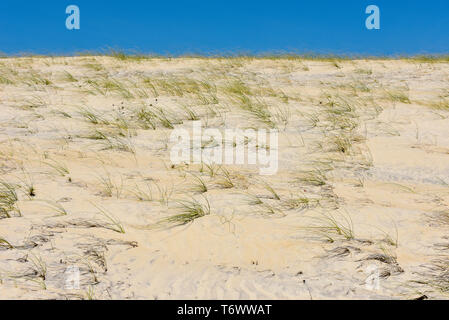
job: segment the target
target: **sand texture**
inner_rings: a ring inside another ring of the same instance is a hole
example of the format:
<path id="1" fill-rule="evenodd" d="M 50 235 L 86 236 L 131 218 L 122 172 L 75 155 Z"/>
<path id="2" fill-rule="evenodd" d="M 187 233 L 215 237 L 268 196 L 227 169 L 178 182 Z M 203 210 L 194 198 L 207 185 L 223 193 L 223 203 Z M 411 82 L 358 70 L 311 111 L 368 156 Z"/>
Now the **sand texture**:
<path id="1" fill-rule="evenodd" d="M 354 60 L 242 58 L 154 58 L 81 56 L 5 58 L 0 61 L 0 299 L 412 299 L 425 296 L 431 299 L 448 299 L 449 283 L 449 63 L 420 60 Z M 258 165 L 172 164 L 170 134 L 175 127 L 190 130 L 193 120 L 201 121 L 204 128 L 279 129 L 278 170 L 274 175 L 260 176 Z M 67 288 L 67 271 L 76 266 L 80 273 L 80 288 Z M 370 286 L 372 274 L 378 275 L 378 285 Z"/>

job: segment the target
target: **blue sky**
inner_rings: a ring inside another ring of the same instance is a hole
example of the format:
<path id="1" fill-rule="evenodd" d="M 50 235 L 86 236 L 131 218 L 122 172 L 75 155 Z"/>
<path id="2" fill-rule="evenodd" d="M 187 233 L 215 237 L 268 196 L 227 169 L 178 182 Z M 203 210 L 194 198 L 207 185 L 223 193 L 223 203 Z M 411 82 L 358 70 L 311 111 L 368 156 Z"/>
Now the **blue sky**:
<path id="1" fill-rule="evenodd" d="M 129 0 L 125 1 L 95 0 L 44 0 L 40 1 L 0 0 L 0 52 L 10 54 L 25 53 L 48 54 L 69 54 L 88 50 L 95 51 L 111 48 L 147 53 L 171 54 L 202 53 L 251 53 L 284 52 L 385 55 L 434 53 L 449 53 L 449 0 L 370 0 L 319 0 L 311 1 L 299 0 L 293 1 L 281 0 L 271 1 L 201 0 L 177 1 Z M 365 26 L 365 8 L 371 4 L 377 5 L 381 11 L 381 30 L 367 30 Z M 66 8 L 70 4 L 78 5 L 81 12 L 81 29 L 69 31 L 65 28 Z"/>

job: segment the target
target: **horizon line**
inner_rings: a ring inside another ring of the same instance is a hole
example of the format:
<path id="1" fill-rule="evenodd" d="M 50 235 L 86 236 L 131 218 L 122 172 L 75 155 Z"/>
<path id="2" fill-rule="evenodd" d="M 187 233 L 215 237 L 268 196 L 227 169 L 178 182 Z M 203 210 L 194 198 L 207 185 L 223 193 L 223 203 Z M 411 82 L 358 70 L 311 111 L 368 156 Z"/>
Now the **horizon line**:
<path id="1" fill-rule="evenodd" d="M 217 53 L 182 53 L 178 54 L 168 53 L 163 54 L 159 53 L 147 53 L 131 50 L 103 49 L 105 50 L 91 50 L 75 51 L 72 53 L 38 53 L 28 52 L 8 53 L 0 52 L 0 58 L 21 58 L 32 57 L 37 58 L 66 57 L 81 57 L 85 56 L 100 57 L 112 57 L 121 60 L 135 60 L 154 59 L 161 58 L 165 59 L 170 58 L 196 58 L 200 59 L 241 58 L 264 59 L 292 59 L 315 60 L 408 60 L 421 60 L 430 61 L 449 62 L 449 53 L 396 54 L 390 54 L 380 55 L 353 53 L 346 54 L 330 53 L 288 51 L 276 50 L 257 53 L 248 51 L 241 51 Z"/>

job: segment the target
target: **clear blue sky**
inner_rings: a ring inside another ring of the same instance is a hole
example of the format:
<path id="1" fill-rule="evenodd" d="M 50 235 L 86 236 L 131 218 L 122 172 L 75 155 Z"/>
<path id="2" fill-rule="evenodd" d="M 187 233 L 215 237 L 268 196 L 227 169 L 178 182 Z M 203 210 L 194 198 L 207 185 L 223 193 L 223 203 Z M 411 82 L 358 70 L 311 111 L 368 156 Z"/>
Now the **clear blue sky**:
<path id="1" fill-rule="evenodd" d="M 49 54 L 68 54 L 81 51 L 111 48 L 149 53 L 171 54 L 196 53 L 230 53 L 243 52 L 260 53 L 285 51 L 345 54 L 393 55 L 398 54 L 449 53 L 449 0 L 317 0 L 313 1 L 305 0 L 242 1 L 230 0 L 168 0 L 164 1 L 142 0 L 115 1 L 109 0 L 37 0 L 33 1 L 13 0 L 0 0 L 0 52 L 9 54 L 24 53 Z M 381 30 L 366 30 L 365 25 L 365 8 L 372 3 L 380 7 L 381 13 Z M 81 11 L 81 30 L 68 31 L 65 26 L 66 15 L 65 8 L 71 4 L 78 5 Z"/>

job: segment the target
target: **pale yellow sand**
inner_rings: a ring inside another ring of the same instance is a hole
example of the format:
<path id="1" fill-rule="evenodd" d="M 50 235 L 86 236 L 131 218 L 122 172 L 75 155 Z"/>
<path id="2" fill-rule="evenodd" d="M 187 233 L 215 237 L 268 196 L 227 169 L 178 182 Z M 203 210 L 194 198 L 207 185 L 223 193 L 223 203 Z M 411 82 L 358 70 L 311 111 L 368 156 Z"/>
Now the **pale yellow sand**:
<path id="1" fill-rule="evenodd" d="M 15 188 L 19 201 L 0 212 L 0 293 L 1 299 L 197 299 L 336 299 L 375 298 L 412 299 L 424 294 L 433 299 L 447 298 L 449 230 L 449 64 L 418 61 L 335 61 L 271 59 L 181 59 L 121 60 L 110 57 L 0 59 L 0 180 Z M 192 109 L 205 126 L 213 128 L 279 128 L 279 171 L 276 175 L 260 177 L 257 166 L 225 166 L 226 171 L 216 166 L 213 173 L 202 165 L 172 165 L 170 161 L 170 130 L 160 119 L 140 120 L 138 110 L 162 112 L 175 127 L 192 127 L 185 106 Z M 205 207 L 210 202 L 210 213 L 180 227 L 163 220 L 181 214 L 180 201 L 195 199 Z M 67 267 L 76 266 L 81 271 L 79 291 L 65 288 Z M 378 289 L 365 285 L 372 269 L 380 273 Z M 207 185 L 207 192 L 198 193 L 198 177 Z M 243 96 L 251 100 L 251 108 L 244 107 Z M 89 121 L 86 109 L 96 115 Z"/>

